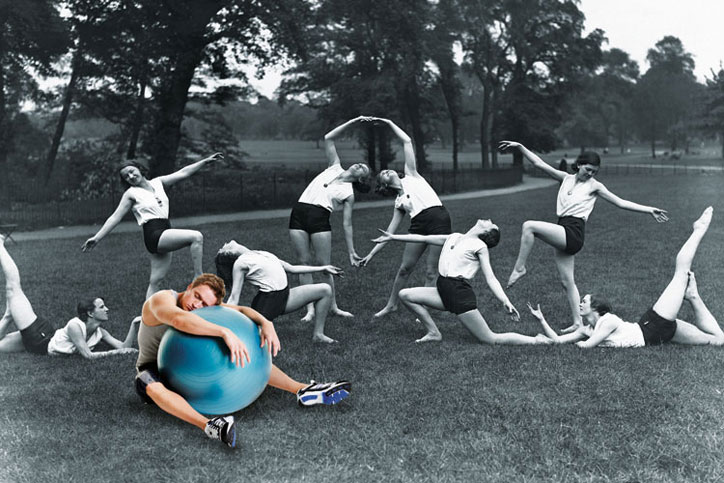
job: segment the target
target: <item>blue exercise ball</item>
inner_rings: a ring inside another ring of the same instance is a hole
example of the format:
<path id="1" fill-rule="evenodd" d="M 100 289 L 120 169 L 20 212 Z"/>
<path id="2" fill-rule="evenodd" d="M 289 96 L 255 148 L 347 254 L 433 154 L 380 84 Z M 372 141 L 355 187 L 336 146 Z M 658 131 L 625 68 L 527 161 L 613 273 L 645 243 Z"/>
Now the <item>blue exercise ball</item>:
<path id="1" fill-rule="evenodd" d="M 258 326 L 243 314 L 230 308 L 219 306 L 198 308 L 193 313 L 212 323 L 231 329 L 245 345 L 249 353 L 251 362 L 238 367 L 231 362 L 229 349 L 221 338 L 192 335 L 169 328 L 161 339 L 158 352 L 158 368 L 164 383 L 184 397 L 192 407 L 201 413 L 211 415 L 231 414 L 247 406 L 257 399 L 267 384 L 271 373 L 271 358 L 267 346 L 260 348 L 261 341 Z"/>

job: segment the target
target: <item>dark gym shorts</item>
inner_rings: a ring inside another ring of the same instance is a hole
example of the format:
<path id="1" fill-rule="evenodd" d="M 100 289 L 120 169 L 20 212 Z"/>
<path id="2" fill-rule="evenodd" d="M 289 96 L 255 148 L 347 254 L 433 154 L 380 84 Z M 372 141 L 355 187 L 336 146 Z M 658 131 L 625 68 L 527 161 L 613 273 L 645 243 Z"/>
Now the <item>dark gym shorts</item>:
<path id="1" fill-rule="evenodd" d="M 269 292 L 265 292 L 259 291 L 251 302 L 251 308 L 255 310 L 271 321 L 284 313 L 290 290 L 288 286 L 281 290 Z"/>
<path id="2" fill-rule="evenodd" d="M 36 317 L 35 321 L 31 323 L 28 327 L 20 331 L 23 345 L 28 352 L 38 354 L 47 354 L 47 347 L 56 330 L 44 317 Z"/>
<path id="3" fill-rule="evenodd" d="M 450 214 L 444 206 L 433 206 L 422 211 L 412 218 L 408 232 L 412 234 L 427 235 L 444 235 L 452 233 Z"/>
<path id="4" fill-rule="evenodd" d="M 150 384 L 157 382 L 162 382 L 156 362 L 150 362 L 145 364 L 144 364 L 137 369 L 137 375 L 135 379 L 135 388 L 136 392 L 143 401 L 148 404 L 156 404 L 146 393 L 146 387 Z"/>
<path id="5" fill-rule="evenodd" d="M 291 213 L 289 224 L 289 229 L 293 229 L 302 230 L 310 234 L 321 232 L 331 231 L 331 226 L 329 221 L 331 212 L 323 207 L 306 203 L 296 202 Z"/>
<path id="6" fill-rule="evenodd" d="M 651 308 L 643 314 L 638 322 L 643 334 L 645 345 L 659 345 L 668 342 L 673 338 L 677 326 L 676 321 L 669 320 L 662 317 Z"/>
<path id="7" fill-rule="evenodd" d="M 144 242 L 148 252 L 154 254 L 158 253 L 158 246 L 161 235 L 166 230 L 171 228 L 170 221 L 167 219 L 150 219 L 142 225 L 144 237 Z"/>
<path id="8" fill-rule="evenodd" d="M 436 283 L 436 287 L 439 295 L 446 310 L 457 315 L 476 309 L 477 305 L 476 296 L 469 282 L 466 279 L 438 276 Z"/>
<path id="9" fill-rule="evenodd" d="M 576 254 L 583 248 L 585 235 L 585 221 L 581 218 L 569 216 L 559 217 L 557 224 L 563 227 L 565 231 L 566 243 L 565 253 L 572 255 Z"/>

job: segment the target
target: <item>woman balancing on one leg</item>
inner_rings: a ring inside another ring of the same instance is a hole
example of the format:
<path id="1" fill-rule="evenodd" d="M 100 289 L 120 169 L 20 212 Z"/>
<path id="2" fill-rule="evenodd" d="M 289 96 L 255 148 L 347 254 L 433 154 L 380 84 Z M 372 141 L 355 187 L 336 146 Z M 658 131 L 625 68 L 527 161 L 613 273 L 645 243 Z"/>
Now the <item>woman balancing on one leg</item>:
<path id="1" fill-rule="evenodd" d="M 56 330 L 46 318 L 37 315 L 22 289 L 19 270 L 4 245 L 5 238 L 0 235 L 0 267 L 5 279 L 6 309 L 0 321 L 0 353 L 28 351 L 35 354 L 64 355 L 78 354 L 87 359 L 94 359 L 111 355 L 137 351 L 132 346 L 138 330 L 141 318 L 137 317 L 132 320 L 125 340 L 121 341 L 112 336 L 102 325 L 108 321 L 108 309 L 101 297 L 89 297 L 80 301 L 77 305 L 77 316 L 70 320 L 63 328 Z M 104 341 L 111 346 L 112 350 L 92 352 L 99 341 Z M 8 332 L 13 324 L 18 331 Z"/>
<path id="2" fill-rule="evenodd" d="M 527 336 L 516 333 L 496 333 L 491 330 L 477 307 L 476 296 L 470 284 L 479 269 L 482 269 L 486 282 L 495 296 L 503 305 L 506 310 L 515 320 L 519 320 L 519 314 L 508 298 L 492 270 L 488 250 L 498 244 L 500 236 L 498 227 L 489 220 L 480 220 L 464 234 L 458 233 L 447 235 L 397 235 L 382 231 L 383 235 L 374 240 L 375 244 L 390 241 L 400 241 L 410 243 L 425 243 L 443 247 L 439 259 L 439 275 L 436 282 L 436 287 L 419 287 L 403 289 L 399 294 L 399 298 L 406 307 L 418 317 L 427 330 L 426 335 L 415 342 L 439 341 L 443 338 L 427 309 L 446 310 L 455 314 L 469 331 L 481 342 L 492 344 L 524 345 L 550 342 L 547 338 L 541 335 L 534 337 Z"/>
<path id="3" fill-rule="evenodd" d="M 356 163 L 346 169 L 342 168 L 336 149 L 334 140 L 351 125 L 358 122 L 368 122 L 370 118 L 362 116 L 348 121 L 325 134 L 325 149 L 329 167 L 314 178 L 304 191 L 292 209 L 289 225 L 290 238 L 300 264 L 309 266 L 315 264 L 322 266 L 331 264 L 332 238 L 330 220 L 330 214 L 341 205 L 343 206 L 343 226 L 350 263 L 356 267 L 361 259 L 357 254 L 354 247 L 352 216 L 354 204 L 354 190 L 367 193 L 370 188 L 366 182 L 370 172 L 369 167 L 363 163 Z M 341 310 L 337 303 L 333 274 L 327 274 L 326 281 L 332 289 L 332 303 L 330 309 L 331 314 L 347 317 L 353 317 L 351 313 Z M 312 273 L 305 273 L 298 276 L 302 285 L 313 283 Z M 308 304 L 307 313 L 302 320 L 311 322 L 315 317 L 313 304 Z M 312 251 L 316 257 L 313 261 Z"/>
<path id="4" fill-rule="evenodd" d="M 690 269 L 697 249 L 710 224 L 713 210 L 710 206 L 693 225 L 693 232 L 680 250 L 676 258 L 674 275 L 652 308 L 648 309 L 636 324 L 624 321 L 612 313 L 610 305 L 595 295 L 586 294 L 581 301 L 579 311 L 586 324 L 571 333 L 559 336 L 547 323 L 539 307 L 535 309 L 529 305 L 531 312 L 540 322 L 546 334 L 556 343 L 576 342 L 579 347 L 588 348 L 599 346 L 604 347 L 636 347 L 661 344 L 668 342 L 689 345 L 724 345 L 724 332 L 707 308 L 699 295 L 694 274 Z M 694 324 L 677 319 L 683 300 L 688 300 L 693 309 L 695 320 Z"/>
<path id="5" fill-rule="evenodd" d="M 452 233 L 450 216 L 432 187 L 428 183 L 417 171 L 415 155 L 410 137 L 390 120 L 374 118 L 374 120 L 387 123 L 403 144 L 404 158 L 404 177 L 400 177 L 395 170 L 384 170 L 379 173 L 377 179 L 377 191 L 384 196 L 396 195 L 393 216 L 386 231 L 392 233 L 396 231 L 405 215 L 409 214 L 411 221 L 408 233 L 422 235 L 447 235 Z M 425 278 L 427 286 L 434 286 L 437 275 L 437 265 L 441 249 L 439 245 L 422 243 L 408 243 L 404 249 L 401 264 L 395 277 L 390 295 L 385 306 L 373 316 L 378 319 L 398 309 L 398 295 L 401 289 L 405 287 L 410 276 L 421 256 L 427 250 Z M 385 243 L 378 243 L 359 264 L 365 266 L 384 247 Z"/>
<path id="6" fill-rule="evenodd" d="M 526 274 L 526 263 L 536 237 L 555 249 L 554 256 L 561 282 L 565 290 L 574 324 L 564 330 L 571 331 L 581 326 L 581 317 L 578 311 L 580 296 L 574 280 L 574 268 L 575 254 L 583 248 L 586 221 L 593 209 L 596 199 L 600 197 L 618 207 L 627 210 L 650 214 L 658 222 L 664 222 L 668 220 L 667 212 L 658 208 L 639 204 L 622 199 L 608 190 L 603 184 L 594 179 L 600 167 L 600 157 L 594 152 L 585 152 L 580 154 L 576 160 L 577 174 L 569 174 L 551 167 L 535 154 L 519 143 L 510 141 L 503 141 L 498 145 L 501 152 L 517 149 L 533 164 L 550 176 L 561 182 L 557 200 L 557 224 L 540 221 L 527 221 L 523 224 L 520 249 L 514 268 L 506 286 L 510 287 Z"/>
<path id="7" fill-rule="evenodd" d="M 230 291 L 227 304 L 238 305 L 244 281 L 248 280 L 250 284 L 257 287 L 258 291 L 251 303 L 251 307 L 272 322 L 280 315 L 290 313 L 299 309 L 310 303 L 314 304 L 315 310 L 313 341 L 331 343 L 337 342 L 324 334 L 324 328 L 332 297 L 331 287 L 325 283 L 310 284 L 289 288 L 287 273 L 305 274 L 319 272 L 340 276 L 344 273 L 341 269 L 332 265 L 318 266 L 310 266 L 292 265 L 278 258 L 271 253 L 259 250 L 252 250 L 232 240 L 221 247 L 215 258 L 217 273 Z"/>
<path id="8" fill-rule="evenodd" d="M 194 174 L 207 164 L 223 158 L 222 153 L 216 153 L 210 156 L 168 175 L 157 177 L 149 180 L 144 176 L 145 167 L 131 160 L 122 163 L 119 173 L 122 183 L 127 187 L 115 211 L 106 221 L 99 231 L 82 245 L 82 251 L 91 250 L 109 233 L 114 229 L 128 211 L 132 211 L 139 225 L 143 227 L 144 242 L 151 259 L 151 271 L 146 298 L 161 289 L 165 277 L 170 267 L 173 252 L 189 245 L 195 277 L 202 274 L 203 236 L 198 230 L 172 229 L 169 220 L 169 201 L 164 189 Z"/>

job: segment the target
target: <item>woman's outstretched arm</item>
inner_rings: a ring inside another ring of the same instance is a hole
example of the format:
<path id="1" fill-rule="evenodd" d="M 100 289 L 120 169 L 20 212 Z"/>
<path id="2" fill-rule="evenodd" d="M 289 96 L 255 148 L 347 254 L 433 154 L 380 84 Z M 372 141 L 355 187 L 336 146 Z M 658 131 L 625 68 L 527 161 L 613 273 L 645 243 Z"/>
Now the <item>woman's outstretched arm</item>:
<path id="1" fill-rule="evenodd" d="M 511 150 L 519 150 L 527 160 L 553 178 L 561 182 L 565 177 L 567 173 L 554 168 L 544 161 L 537 155 L 520 143 L 512 141 L 501 141 L 498 146 L 498 150 L 501 152 L 505 152 Z"/>
<path id="2" fill-rule="evenodd" d="M 215 161 L 223 159 L 223 154 L 218 152 L 192 164 L 186 166 L 173 173 L 159 177 L 164 186 L 170 186 L 179 181 L 184 180 L 196 173 L 206 165 Z"/>
<path id="3" fill-rule="evenodd" d="M 349 127 L 356 122 L 363 122 L 370 121 L 372 118 L 365 116 L 358 116 L 357 118 L 351 119 L 329 131 L 325 136 L 325 151 L 328 161 L 328 166 L 339 165 L 340 163 L 340 159 L 337 153 L 334 140 Z"/>
<path id="4" fill-rule="evenodd" d="M 380 236 L 372 240 L 375 243 L 385 243 L 389 241 L 394 241 L 418 243 L 425 243 L 442 246 L 450 235 L 429 235 L 407 234 L 395 234 L 389 233 L 381 229 L 377 229 L 383 234 Z"/>
<path id="5" fill-rule="evenodd" d="M 600 181 L 598 184 L 597 193 L 600 197 L 617 207 L 626 210 L 650 214 L 656 221 L 660 223 L 668 221 L 668 215 L 667 211 L 654 207 L 640 204 L 623 199 L 616 195 L 606 188 Z"/>
<path id="6" fill-rule="evenodd" d="M 414 176 L 418 174 L 416 163 L 416 159 L 412 141 L 409 135 L 393 122 L 391 120 L 383 118 L 374 118 L 375 120 L 383 122 L 390 126 L 395 135 L 398 137 L 403 144 L 405 174 Z"/>
<path id="7" fill-rule="evenodd" d="M 394 234 L 401 222 L 405 215 L 405 212 L 396 208 L 394 208 L 393 216 L 385 232 Z M 387 242 L 381 242 L 376 244 L 371 250 L 360 262 L 360 266 L 366 266 L 376 254 L 378 252 L 385 246 Z"/>
<path id="8" fill-rule="evenodd" d="M 563 335 L 559 335 L 550 327 L 542 313 L 539 304 L 535 310 L 529 302 L 527 305 L 532 315 L 538 319 L 545 334 L 545 335 L 555 343 L 560 344 L 575 342 L 586 338 L 587 336 L 585 327 L 581 326 L 574 331 Z"/>
<path id="9" fill-rule="evenodd" d="M 489 254 L 487 247 L 482 247 L 477 253 L 478 258 L 482 272 L 488 286 L 496 297 L 504 306 L 506 310 L 516 322 L 520 319 L 519 313 L 512 303 L 510 301 L 494 273 L 490 263 Z"/>
<path id="10" fill-rule="evenodd" d="M 81 247 L 83 251 L 88 251 L 93 249 L 97 244 L 102 239 L 115 228 L 125 215 L 129 211 L 133 205 L 134 201 L 129 194 L 127 190 L 123 195 L 116 210 L 112 213 L 98 232 L 92 237 L 86 240 Z"/>

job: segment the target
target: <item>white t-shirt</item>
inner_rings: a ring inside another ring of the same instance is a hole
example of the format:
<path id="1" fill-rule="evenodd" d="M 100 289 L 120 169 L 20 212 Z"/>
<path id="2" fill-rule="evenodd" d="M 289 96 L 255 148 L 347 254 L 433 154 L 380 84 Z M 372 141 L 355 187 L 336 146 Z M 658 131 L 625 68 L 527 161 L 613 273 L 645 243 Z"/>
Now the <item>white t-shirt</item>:
<path id="1" fill-rule="evenodd" d="M 306 188 L 300 197 L 298 201 L 304 203 L 320 206 L 331 212 L 335 210 L 343 202 L 353 195 L 353 188 L 351 183 L 338 181 L 332 182 L 335 178 L 345 171 L 338 163 L 326 169 L 314 178 Z"/>
<path id="2" fill-rule="evenodd" d="M 609 321 L 615 322 L 616 326 L 615 330 L 604 339 L 598 346 L 601 347 L 614 347 L 618 348 L 631 347 L 641 347 L 645 346 L 644 336 L 640 326 L 636 323 L 627 322 L 612 313 L 606 313 L 598 321 L 596 325 L 598 327 L 602 322 Z M 590 331 L 589 336 L 595 333 L 595 329 Z"/>
<path id="3" fill-rule="evenodd" d="M 281 290 L 288 286 L 288 282 L 286 273 L 279 259 L 271 253 L 259 250 L 250 250 L 237 258 L 237 261 L 241 260 L 248 268 L 245 278 L 251 284 L 255 286 L 262 292 L 269 292 Z"/>
<path id="4" fill-rule="evenodd" d="M 447 239 L 441 250 L 438 265 L 438 271 L 441 276 L 471 280 L 475 277 L 480 267 L 478 256 L 480 250 L 486 248 L 485 242 L 476 237 L 465 237 L 460 233 L 452 233 Z"/>
<path id="5" fill-rule="evenodd" d="M 434 190 L 423 177 L 419 175 L 406 175 L 400 179 L 404 192 L 396 197 L 395 202 L 395 208 L 403 210 L 409 214 L 411 219 L 422 211 L 433 206 L 442 206 L 442 203 Z"/>
<path id="6" fill-rule="evenodd" d="M 559 189 L 557 200 L 557 208 L 556 212 L 558 217 L 571 216 L 580 218 L 587 220 L 594 207 L 597 197 L 595 193 L 600 185 L 595 179 L 591 178 L 584 182 L 576 183 L 576 174 L 567 174 L 563 180 Z"/>
<path id="7" fill-rule="evenodd" d="M 167 219 L 169 216 L 169 201 L 164 189 L 162 182 L 159 178 L 155 178 L 149 181 L 154 192 L 140 187 L 132 187 L 128 188 L 128 192 L 132 195 L 135 201 L 132 207 L 132 212 L 140 226 L 151 219 Z"/>
<path id="8" fill-rule="evenodd" d="M 99 343 L 102 338 L 101 328 L 99 327 L 88 337 L 86 332 L 87 330 L 86 324 L 80 319 L 76 317 L 69 321 L 64 327 L 56 330 L 48 345 L 47 352 L 52 355 L 59 354 L 73 354 L 77 352 L 77 348 L 71 339 L 68 333 L 68 327 L 72 324 L 77 325 L 81 330 L 83 337 L 86 341 L 89 348 L 92 349 Z"/>

